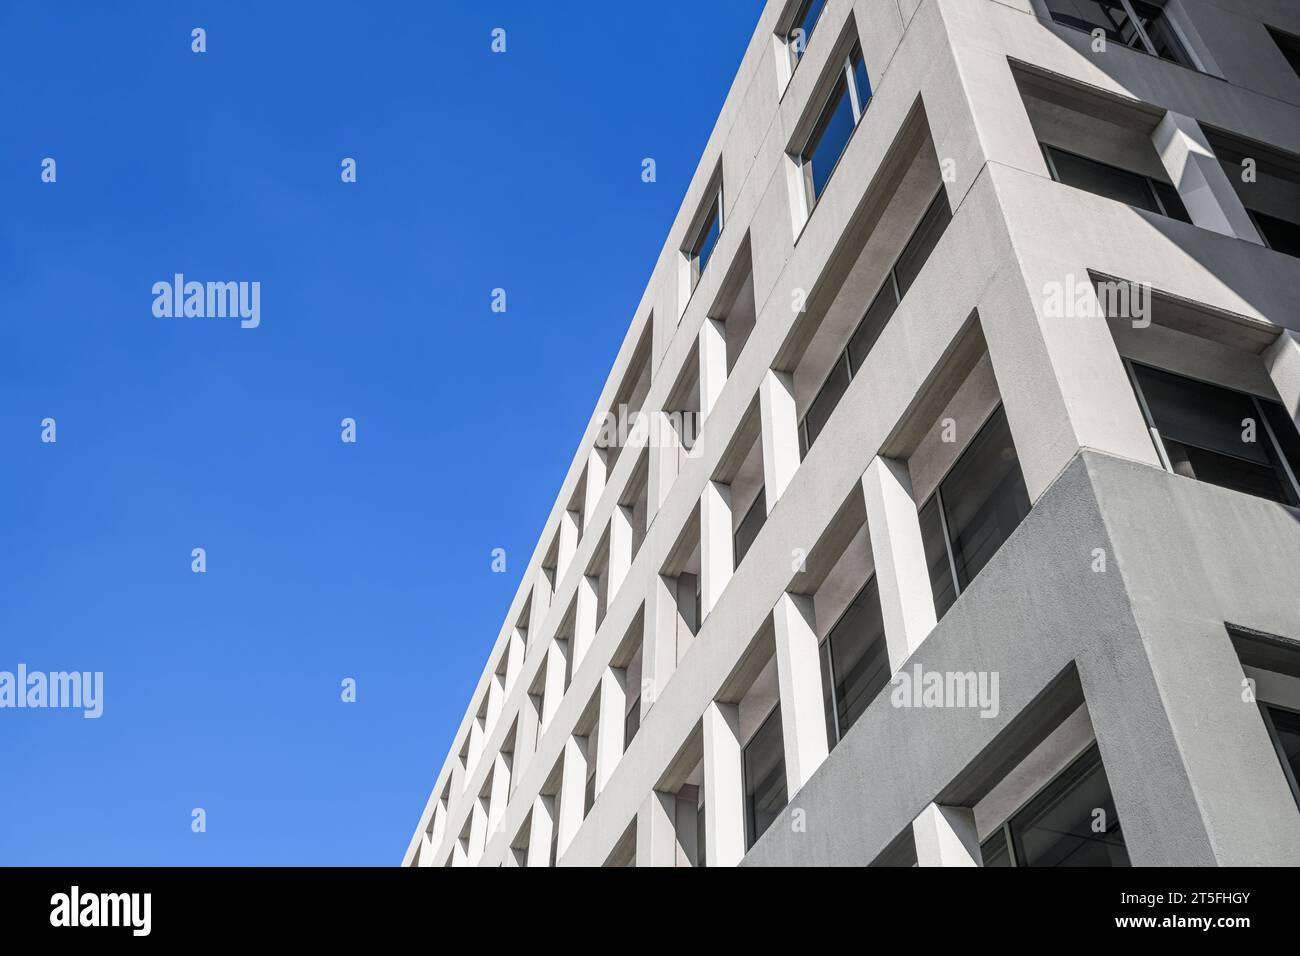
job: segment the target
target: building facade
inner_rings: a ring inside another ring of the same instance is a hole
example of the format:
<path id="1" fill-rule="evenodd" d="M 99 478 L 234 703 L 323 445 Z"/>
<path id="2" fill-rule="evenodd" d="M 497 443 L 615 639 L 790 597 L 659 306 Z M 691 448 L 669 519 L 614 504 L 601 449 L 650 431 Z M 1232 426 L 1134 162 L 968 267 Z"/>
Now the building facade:
<path id="1" fill-rule="evenodd" d="M 1300 865 L 1300 306 L 1300 6 L 1286 0 L 774 0 L 767 4 L 593 416 L 406 853 L 404 865 Z"/>

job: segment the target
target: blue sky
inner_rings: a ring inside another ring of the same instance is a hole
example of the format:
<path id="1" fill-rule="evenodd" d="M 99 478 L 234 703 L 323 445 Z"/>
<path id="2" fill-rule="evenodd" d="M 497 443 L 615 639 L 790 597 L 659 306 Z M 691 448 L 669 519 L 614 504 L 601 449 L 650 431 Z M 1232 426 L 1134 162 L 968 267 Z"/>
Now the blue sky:
<path id="1" fill-rule="evenodd" d="M 0 709 L 0 864 L 395 864 L 400 860 L 757 20 L 762 0 L 602 2 L 5 4 L 0 13 L 0 70 L 6 104 L 0 130 L 0 442 L 0 670 L 104 671 L 104 715 L 91 721 L 77 711 Z M 179 272 L 194 280 L 261 282 L 261 326 L 242 330 L 234 319 L 154 318 L 151 286 Z M 340 182 L 342 158 L 357 159 L 357 183 Z M 506 548 L 508 573 L 490 573 L 494 547 Z M 492 28 L 507 30 L 507 53 L 489 51 Z M 193 27 L 207 29 L 207 53 L 190 52 Z M 340 441 L 342 418 L 357 420 L 357 444 Z M 343 678 L 357 680 L 357 703 L 340 701 Z M 645 156 L 656 158 L 658 182 L 640 181 Z M 190 571 L 194 547 L 207 550 L 207 573 Z M 57 182 L 40 182 L 43 158 L 56 159 Z M 506 314 L 489 310 L 495 287 L 507 290 Z M 57 443 L 41 442 L 42 419 L 56 419 Z M 191 832 L 192 809 L 206 810 L 207 832 Z"/>

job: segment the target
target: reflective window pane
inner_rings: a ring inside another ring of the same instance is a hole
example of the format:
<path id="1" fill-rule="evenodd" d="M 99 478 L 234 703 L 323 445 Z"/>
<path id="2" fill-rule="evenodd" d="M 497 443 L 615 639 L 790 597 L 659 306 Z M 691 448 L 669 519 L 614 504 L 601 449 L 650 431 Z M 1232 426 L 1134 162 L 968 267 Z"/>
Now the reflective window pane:
<path id="1" fill-rule="evenodd" d="M 720 192 L 714 199 L 708 216 L 701 230 L 693 251 L 696 277 L 702 273 L 715 247 L 720 234 L 721 222 L 719 212 Z"/>
<path id="2" fill-rule="evenodd" d="M 859 106 L 860 113 L 865 113 L 872 96 L 872 90 L 864 59 L 862 57 L 860 50 L 855 50 L 851 59 L 851 69 Z"/>
<path id="3" fill-rule="evenodd" d="M 1144 30 L 1153 47 L 1151 52 L 1160 57 L 1189 67 L 1193 64 L 1169 22 L 1166 14 L 1159 6 L 1139 0 L 1131 0 L 1134 11 L 1140 19 Z"/>
<path id="4" fill-rule="evenodd" d="M 1000 828 L 981 845 L 982 866 L 987 867 L 1013 867 L 1009 852 L 1007 838 L 1004 829 Z"/>
<path id="5" fill-rule="evenodd" d="M 1157 195 L 1164 210 L 1164 215 L 1191 224 L 1190 216 L 1177 191 L 1172 185 L 1152 180 L 1152 186 Z"/>
<path id="6" fill-rule="evenodd" d="M 805 420 L 808 446 L 814 442 L 847 388 L 850 376 L 844 359 L 842 355 L 837 361 L 826 381 L 808 409 Z"/>
<path id="7" fill-rule="evenodd" d="M 760 489 L 756 498 L 735 532 L 733 541 L 734 559 L 734 567 L 738 567 L 758 534 L 766 519 L 766 509 L 765 490 Z"/>
<path id="8" fill-rule="evenodd" d="M 884 284 L 876 295 L 850 339 L 847 349 L 853 373 L 857 373 L 897 306 L 898 301 L 892 276 L 887 276 Z"/>
<path id="9" fill-rule="evenodd" d="M 1045 146 L 1058 182 L 1152 212 L 1159 212 L 1146 177 L 1052 147 Z"/>
<path id="10" fill-rule="evenodd" d="M 889 682 L 890 668 L 877 583 L 874 576 L 854 599 L 828 636 L 825 646 L 829 649 L 831 680 L 826 686 L 833 691 L 840 737 L 845 734 L 871 702 Z"/>
<path id="11" fill-rule="evenodd" d="M 827 105 L 802 155 L 814 202 L 819 198 L 839 158 L 846 147 L 855 125 L 846 82 L 842 76 L 836 83 Z"/>
<path id="12" fill-rule="evenodd" d="M 1258 230 L 1270 248 L 1287 255 L 1300 257 L 1300 225 L 1256 211 L 1252 210 L 1250 212 Z"/>
<path id="13" fill-rule="evenodd" d="M 959 585 L 964 590 L 1028 513 L 1030 504 L 1005 413 L 1000 407 L 972 441 L 942 483 L 942 497 Z"/>
<path id="14" fill-rule="evenodd" d="M 800 58 L 805 51 L 817 22 L 825 5 L 825 0 L 805 0 L 795 18 L 791 29 L 787 36 L 787 40 L 796 59 Z"/>
<path id="15" fill-rule="evenodd" d="M 1289 772 L 1288 781 L 1299 804 L 1300 802 L 1300 786 L 1296 785 L 1300 778 L 1300 714 L 1278 708 L 1269 708 L 1269 715 L 1273 728 L 1279 758 Z"/>
<path id="16" fill-rule="evenodd" d="M 1016 865 L 1047 867 L 1113 867 L 1130 865 L 1118 816 L 1097 747 L 1093 746 L 1011 819 Z"/>
<path id="17" fill-rule="evenodd" d="M 939 506 L 939 497 L 935 494 L 919 512 L 920 527 L 934 600 L 937 619 L 941 619 L 954 602 L 957 596 Z"/>
<path id="18" fill-rule="evenodd" d="M 778 706 L 754 735 L 744 749 L 743 759 L 746 805 L 747 850 L 779 815 L 787 803 L 781 717 Z"/>
<path id="19" fill-rule="evenodd" d="M 900 297 L 904 296 L 919 273 L 952 218 L 945 191 L 941 189 L 928 208 L 896 263 L 895 269 Z"/>

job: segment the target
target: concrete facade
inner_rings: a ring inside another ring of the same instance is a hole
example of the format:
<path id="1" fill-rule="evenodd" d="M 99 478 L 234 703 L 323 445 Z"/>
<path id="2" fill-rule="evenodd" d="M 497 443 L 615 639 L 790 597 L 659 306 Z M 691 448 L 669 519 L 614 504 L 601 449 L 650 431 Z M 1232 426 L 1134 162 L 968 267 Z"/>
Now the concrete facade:
<path id="1" fill-rule="evenodd" d="M 403 865 L 982 865 L 980 846 L 1095 742 L 1132 864 L 1300 865 L 1300 809 L 1260 703 L 1300 712 L 1300 510 L 1179 472 L 1134 385 L 1134 363 L 1282 404 L 1292 427 L 1300 418 L 1300 259 L 1268 242 L 1259 214 L 1300 224 L 1300 79 L 1266 28 L 1300 34 L 1300 7 L 1283 0 L 1167 0 L 1161 14 L 1189 60 L 1178 64 L 1053 21 L 1047 0 L 828 0 L 800 58 L 786 43 L 798 0 L 767 4 L 599 401 L 406 852 Z M 1004 412 L 1029 510 L 947 608 L 937 608 L 921 514 L 999 407 Z M 840 735 L 830 725 L 821 648 L 867 582 L 875 581 L 888 672 L 997 675 L 996 713 L 957 706 L 899 707 L 886 686 Z M 856 125 L 819 195 L 810 195 L 799 157 L 857 46 L 872 92 L 853 96 Z M 1060 183 L 1045 145 L 1103 162 L 1175 191 L 1189 222 Z M 937 193 L 952 217 L 908 286 L 901 283 L 909 242 Z M 895 280 L 902 296 L 864 355 L 851 338 L 878 291 Z M 847 347 L 854 370 L 810 445 L 802 428 Z M 702 269 L 688 255 L 720 189 L 723 229 Z M 780 723 L 778 788 L 746 754 Z M 1146 312 L 1121 314 L 1105 285 L 1116 280 L 1146 295 Z"/>

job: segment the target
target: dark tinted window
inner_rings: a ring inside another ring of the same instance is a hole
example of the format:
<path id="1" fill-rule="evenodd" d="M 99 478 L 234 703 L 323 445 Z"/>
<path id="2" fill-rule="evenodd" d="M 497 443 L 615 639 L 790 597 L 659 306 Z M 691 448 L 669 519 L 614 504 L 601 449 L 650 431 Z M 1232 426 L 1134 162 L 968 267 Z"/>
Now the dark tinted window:
<path id="1" fill-rule="evenodd" d="M 744 751 L 743 757 L 746 803 L 747 848 L 752 846 L 779 814 L 787 803 L 781 716 L 778 706 L 749 741 Z"/>
<path id="2" fill-rule="evenodd" d="M 842 355 L 837 361 L 826 381 L 810 406 L 805 419 L 808 445 L 814 442 L 847 388 L 851 377 Z"/>
<path id="3" fill-rule="evenodd" d="M 1056 178 L 1059 182 L 1152 212 L 1160 213 L 1154 195 L 1146 177 L 1049 146 L 1045 148 Z"/>
<path id="4" fill-rule="evenodd" d="M 1295 422 L 1287 412 L 1284 406 L 1279 403 L 1260 399 L 1259 403 L 1293 475 L 1300 477 L 1300 434 L 1297 430 Z"/>
<path id="5" fill-rule="evenodd" d="M 935 494 L 921 510 L 919 516 L 920 527 L 934 600 L 937 619 L 941 619 L 954 602 L 957 596 L 939 504 L 939 497 Z"/>
<path id="6" fill-rule="evenodd" d="M 734 537 L 734 565 L 738 567 L 749 549 L 765 521 L 766 515 L 766 508 L 765 491 L 762 488 L 735 532 Z"/>
<path id="7" fill-rule="evenodd" d="M 1270 27 L 1268 31 L 1290 64 L 1293 70 L 1300 76 L 1300 38 L 1285 32 L 1274 29 Z"/>
<path id="8" fill-rule="evenodd" d="M 626 750 L 639 730 L 640 720 L 640 697 L 638 696 L 633 702 L 630 709 L 625 716 L 624 735 L 624 750 Z"/>
<path id="9" fill-rule="evenodd" d="M 874 576 L 851 603 L 829 634 L 824 646 L 825 667 L 829 669 L 829 678 L 824 684 L 834 709 L 829 740 L 833 742 L 842 737 L 871 702 L 888 683 L 890 676 L 890 667 L 876 580 Z"/>
<path id="10" fill-rule="evenodd" d="M 1098 750 L 1095 744 L 1011 819 L 1011 826 L 1015 863 L 1019 866 L 1042 867 L 1113 867 L 1130 865 L 1118 816 Z"/>
<path id="11" fill-rule="evenodd" d="M 945 193 L 942 189 L 930 205 L 896 263 L 895 270 L 900 296 L 904 296 L 925 263 L 951 219 L 951 214 Z"/>
<path id="12" fill-rule="evenodd" d="M 1278 708 L 1268 708 L 1269 717 L 1273 727 L 1275 743 L 1281 761 L 1298 804 L 1300 804 L 1300 787 L 1297 783 L 1300 779 L 1300 714 Z"/>
<path id="13" fill-rule="evenodd" d="M 851 369 L 855 374 L 862 366 L 866 358 L 897 306 L 898 302 L 894 280 L 891 274 L 875 297 L 850 339 L 847 349 L 851 364 Z"/>
<path id="14" fill-rule="evenodd" d="M 949 536 L 960 587 L 965 589 L 1030 510 L 1030 504 L 1005 414 L 1000 408 L 970 443 L 941 485 Z"/>
<path id="15" fill-rule="evenodd" d="M 1176 189 L 1171 185 L 1158 181 L 1152 180 L 1151 184 L 1163 208 L 1165 215 L 1183 222 L 1191 223 L 1191 219 Z"/>
<path id="16" fill-rule="evenodd" d="M 1259 231 L 1271 249 L 1292 256 L 1300 257 L 1300 225 L 1253 210 L 1250 213 Z"/>
<path id="17" fill-rule="evenodd" d="M 1247 395 L 1144 366 L 1133 367 L 1155 427 L 1159 432 L 1174 472 L 1188 477 L 1281 502 L 1295 503 L 1289 480 L 1252 399 Z"/>

